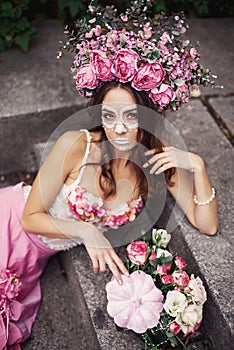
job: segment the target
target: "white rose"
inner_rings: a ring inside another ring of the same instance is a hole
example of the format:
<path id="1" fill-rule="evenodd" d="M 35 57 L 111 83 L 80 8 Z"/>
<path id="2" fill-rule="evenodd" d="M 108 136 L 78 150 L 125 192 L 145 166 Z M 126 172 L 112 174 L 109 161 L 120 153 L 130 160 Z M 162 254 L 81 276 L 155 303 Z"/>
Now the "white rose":
<path id="1" fill-rule="evenodd" d="M 167 313 L 173 317 L 175 317 L 179 314 L 182 313 L 187 305 L 187 303 L 185 295 L 178 291 L 169 291 L 167 294 L 165 303 L 164 304 L 164 308 Z"/>
<path id="2" fill-rule="evenodd" d="M 183 311 L 181 315 L 181 319 L 184 324 L 189 325 L 193 327 L 199 322 L 202 320 L 202 306 L 198 306 L 194 304 L 190 304 L 192 305 L 188 305 Z"/>
<path id="3" fill-rule="evenodd" d="M 157 229 L 159 230 L 153 229 L 152 232 L 152 239 L 154 243 L 161 247 L 166 248 L 171 238 L 171 235 L 166 232 L 168 231 L 161 229 Z"/>
<path id="4" fill-rule="evenodd" d="M 190 281 L 188 285 L 191 290 L 190 292 L 192 297 L 193 302 L 199 303 L 197 304 L 202 306 L 207 299 L 207 294 L 202 281 L 198 276 L 195 280 L 194 275 L 191 275 L 191 277 Z"/>
<path id="5" fill-rule="evenodd" d="M 172 255 L 169 251 L 159 248 L 158 248 L 156 252 L 156 257 L 159 258 L 163 256 L 166 257 L 171 257 Z"/>

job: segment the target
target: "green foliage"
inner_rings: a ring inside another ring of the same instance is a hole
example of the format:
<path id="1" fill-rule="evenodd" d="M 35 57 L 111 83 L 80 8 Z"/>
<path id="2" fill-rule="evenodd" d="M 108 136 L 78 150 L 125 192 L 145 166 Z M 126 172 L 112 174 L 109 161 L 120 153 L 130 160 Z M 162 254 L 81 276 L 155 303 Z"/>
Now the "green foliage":
<path id="1" fill-rule="evenodd" d="M 0 2 L 0 52 L 4 51 L 10 47 L 14 44 L 17 44 L 23 51 L 27 51 L 30 40 L 36 32 L 36 28 L 32 26 L 24 14 L 24 10 L 28 8 L 29 0 L 25 0 L 17 1 L 18 0 L 4 1 L 4 0 Z"/>
<path id="2" fill-rule="evenodd" d="M 85 17 L 87 13 L 87 7 L 90 1 L 88 0 L 0 0 L 0 52 L 4 51 L 16 44 L 24 51 L 28 50 L 30 40 L 36 33 L 36 29 L 32 24 L 35 19 L 55 18 L 60 19 L 67 23 L 78 17 L 81 18 Z M 215 17 L 234 16 L 234 5 L 233 0 L 156 0 L 152 11 L 152 15 L 163 11 L 168 14 L 172 12 L 184 11 L 187 17 Z M 131 4 L 131 0 L 120 0 L 117 2 L 114 0 L 97 0 L 96 2 L 104 6 L 114 4 L 121 12 Z"/>

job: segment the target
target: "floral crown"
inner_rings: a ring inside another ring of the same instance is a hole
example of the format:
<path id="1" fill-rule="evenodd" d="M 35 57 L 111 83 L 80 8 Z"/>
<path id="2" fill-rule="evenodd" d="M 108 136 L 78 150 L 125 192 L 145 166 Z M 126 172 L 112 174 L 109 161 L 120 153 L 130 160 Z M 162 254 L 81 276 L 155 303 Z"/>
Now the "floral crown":
<path id="1" fill-rule="evenodd" d="M 94 6 L 92 0 L 88 8 L 91 17 L 76 21 L 75 28 L 70 31 L 66 26 L 65 33 L 68 37 L 68 41 L 60 47 L 57 58 L 61 58 L 63 51 L 71 51 L 75 52 L 72 70 L 73 77 L 76 81 L 76 88 L 80 95 L 87 97 L 92 97 L 105 82 L 116 81 L 123 83 L 130 83 L 135 90 L 146 91 L 154 103 L 157 111 L 169 109 L 173 111 L 178 110 L 181 104 L 188 102 L 192 90 L 197 89 L 198 85 L 214 84 L 210 80 L 210 71 L 202 67 L 199 61 L 199 55 L 196 48 L 189 41 L 180 37 L 188 27 L 184 19 L 184 14 L 181 12 L 168 17 L 164 14 L 158 15 L 153 18 L 146 16 L 153 4 L 154 0 L 135 0 L 124 14 L 117 15 L 117 10 L 114 6 L 98 7 Z"/>

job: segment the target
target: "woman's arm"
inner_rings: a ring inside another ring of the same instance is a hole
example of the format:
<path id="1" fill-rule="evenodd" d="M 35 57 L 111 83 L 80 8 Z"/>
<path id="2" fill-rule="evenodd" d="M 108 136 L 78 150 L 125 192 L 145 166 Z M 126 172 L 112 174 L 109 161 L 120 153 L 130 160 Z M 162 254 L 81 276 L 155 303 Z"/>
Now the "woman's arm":
<path id="1" fill-rule="evenodd" d="M 61 136 L 49 154 L 38 174 L 34 182 L 27 201 L 25 207 L 22 218 L 22 226 L 25 231 L 50 237 L 64 238 L 68 238 L 72 239 L 79 238 L 83 241 L 93 264 L 93 270 L 96 272 L 105 270 L 107 262 L 117 280 L 121 281 L 119 270 L 126 274 L 128 272 L 123 263 L 102 233 L 92 224 L 80 221 L 69 221 L 56 219 L 46 213 L 68 177 L 72 177 L 75 171 L 74 177 L 77 177 L 77 171 L 82 162 L 86 147 L 86 137 L 84 133 L 78 132 L 68 132 Z"/>
<path id="2" fill-rule="evenodd" d="M 165 147 L 163 152 L 155 155 L 147 161 L 153 165 L 150 171 L 153 174 L 159 174 L 168 169 L 174 167 L 177 169 L 171 179 L 174 184 L 173 186 L 168 186 L 168 189 L 189 220 L 200 232 L 212 235 L 216 233 L 218 229 L 217 203 L 215 198 L 205 205 L 201 205 L 201 203 L 205 202 L 211 198 L 212 194 L 212 189 L 205 168 L 204 162 L 200 156 L 190 152 L 186 152 L 173 147 Z M 145 155 L 152 155 L 153 151 L 147 151 Z M 194 195 L 196 195 L 197 200 L 200 205 L 195 203 L 194 199 Z M 193 179 L 188 175 L 188 171 L 193 173 Z M 146 168 L 149 165 L 145 165 Z"/>

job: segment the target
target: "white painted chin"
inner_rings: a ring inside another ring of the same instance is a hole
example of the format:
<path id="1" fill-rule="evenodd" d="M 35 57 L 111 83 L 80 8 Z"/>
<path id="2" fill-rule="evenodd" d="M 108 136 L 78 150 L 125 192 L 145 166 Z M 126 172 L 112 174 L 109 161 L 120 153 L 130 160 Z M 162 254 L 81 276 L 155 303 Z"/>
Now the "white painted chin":
<path id="1" fill-rule="evenodd" d="M 134 148 L 136 144 L 136 142 L 128 139 L 113 139 L 108 141 L 112 142 L 111 143 L 117 150 L 122 151 L 128 151 Z"/>

